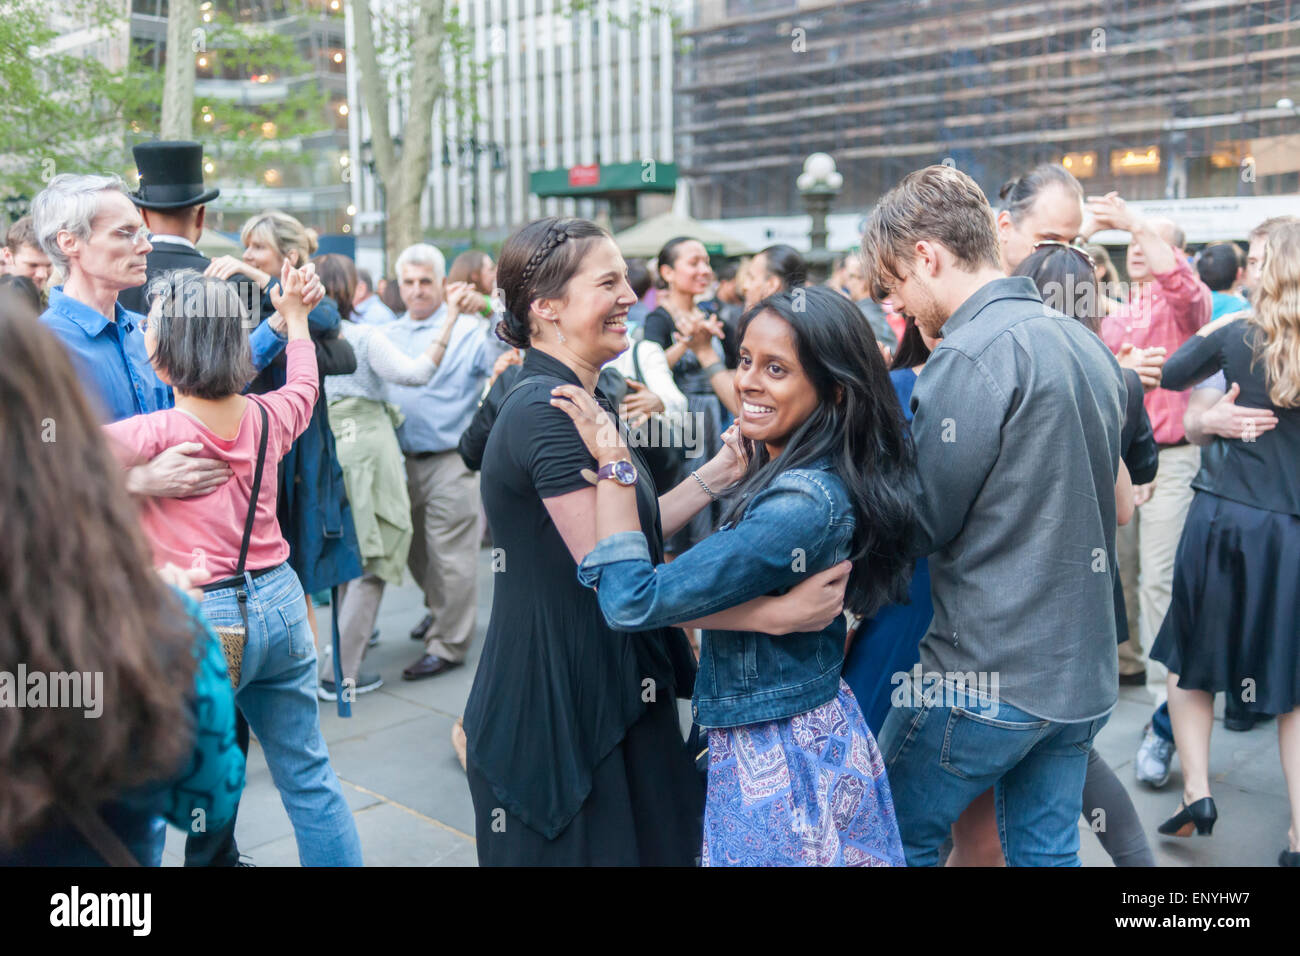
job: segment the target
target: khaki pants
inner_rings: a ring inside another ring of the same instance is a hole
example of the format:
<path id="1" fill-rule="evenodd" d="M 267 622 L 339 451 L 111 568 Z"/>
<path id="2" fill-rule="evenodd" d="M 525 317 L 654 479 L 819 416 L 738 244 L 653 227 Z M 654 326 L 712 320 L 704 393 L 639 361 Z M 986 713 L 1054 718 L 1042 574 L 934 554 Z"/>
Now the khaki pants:
<path id="1" fill-rule="evenodd" d="M 477 554 L 479 546 L 478 514 L 480 506 L 479 475 L 467 469 L 456 450 L 420 457 L 407 456 L 406 464 L 414 534 L 407 562 L 416 582 L 422 589 L 433 622 L 425 637 L 425 652 L 456 663 L 464 661 L 474 635 L 477 609 Z"/>
<path id="2" fill-rule="evenodd" d="M 1136 656 L 1130 659 L 1141 661 L 1142 646 L 1150 647 L 1158 634 L 1171 601 L 1175 559 L 1187 513 L 1194 493 L 1190 485 L 1200 467 L 1200 449 L 1194 445 L 1160 449 L 1155 489 L 1151 499 L 1138 509 L 1133 523 L 1136 527 L 1138 550 L 1138 591 L 1140 614 L 1140 634 L 1130 634 L 1138 646 L 1129 648 Z M 1121 670 L 1126 659 L 1125 650 L 1121 648 Z M 1136 670 L 1130 666 L 1125 672 Z"/>
<path id="3" fill-rule="evenodd" d="M 335 611 L 339 616 L 340 640 L 340 658 L 344 679 L 357 680 L 362 660 L 375 625 L 385 586 L 384 579 L 374 575 L 365 575 L 339 586 L 339 603 Z M 323 656 L 321 660 L 320 676 L 322 680 L 334 681 L 333 662 Z"/>

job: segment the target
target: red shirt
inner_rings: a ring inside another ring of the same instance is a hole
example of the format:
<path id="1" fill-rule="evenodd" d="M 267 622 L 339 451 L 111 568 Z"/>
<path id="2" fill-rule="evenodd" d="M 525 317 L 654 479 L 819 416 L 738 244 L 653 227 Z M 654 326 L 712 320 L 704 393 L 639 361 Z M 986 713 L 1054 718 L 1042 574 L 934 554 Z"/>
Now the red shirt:
<path id="1" fill-rule="evenodd" d="M 1174 269 L 1154 276 L 1155 281 L 1134 286 L 1129 303 L 1103 320 L 1101 334 L 1106 345 L 1117 355 L 1125 342 L 1137 348 L 1164 347 L 1169 357 L 1201 327 L 1210 321 L 1212 310 L 1210 291 L 1199 278 L 1185 257 L 1179 252 Z M 1146 393 L 1144 403 L 1152 424 L 1155 441 L 1161 445 L 1177 444 L 1184 440 L 1183 416 L 1187 408 L 1190 394 L 1158 388 Z"/>

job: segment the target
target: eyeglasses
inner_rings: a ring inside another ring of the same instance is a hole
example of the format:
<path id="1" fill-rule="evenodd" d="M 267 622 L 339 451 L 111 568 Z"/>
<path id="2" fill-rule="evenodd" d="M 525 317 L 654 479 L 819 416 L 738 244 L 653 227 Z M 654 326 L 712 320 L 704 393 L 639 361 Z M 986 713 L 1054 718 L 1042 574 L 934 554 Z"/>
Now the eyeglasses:
<path id="1" fill-rule="evenodd" d="M 1072 250 L 1081 256 L 1087 263 L 1090 268 L 1095 268 L 1095 262 L 1091 255 L 1084 249 L 1072 243 L 1068 243 L 1058 240 L 1042 240 L 1032 245 L 1032 250 L 1036 252 L 1041 248 L 1046 247 L 1060 247 Z"/>
<path id="2" fill-rule="evenodd" d="M 140 241 L 148 239 L 150 232 L 147 226 L 142 226 L 135 230 L 131 230 L 129 227 L 123 227 L 112 230 L 111 235 L 117 238 L 129 243 L 133 246 L 139 244 Z"/>

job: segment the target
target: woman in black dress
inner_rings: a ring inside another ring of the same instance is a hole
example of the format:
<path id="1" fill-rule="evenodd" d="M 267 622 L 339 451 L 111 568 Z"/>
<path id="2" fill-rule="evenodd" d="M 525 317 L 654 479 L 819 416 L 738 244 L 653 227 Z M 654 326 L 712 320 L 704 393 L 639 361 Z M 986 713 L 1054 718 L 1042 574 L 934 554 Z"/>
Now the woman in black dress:
<path id="1" fill-rule="evenodd" d="M 482 495 L 498 557 L 490 623 L 463 722 L 468 741 L 468 780 L 475 809 L 479 862 L 485 865 L 691 865 L 701 854 L 704 782 L 681 735 L 676 699 L 692 693 L 695 661 L 678 627 L 634 634 L 608 628 L 592 592 L 577 581 L 577 564 L 595 545 L 595 489 L 586 475 L 596 465 L 565 412 L 551 405 L 551 389 L 559 384 L 581 385 L 609 407 L 595 383 L 601 366 L 627 348 L 626 312 L 635 301 L 618 248 L 604 230 L 585 220 L 550 218 L 527 225 L 507 241 L 500 256 L 498 279 L 507 308 L 497 332 L 510 344 L 529 349 L 518 380 L 504 399 L 482 455 Z M 709 494 L 738 480 L 744 467 L 733 442 L 661 499 L 636 448 L 638 513 L 655 562 L 663 561 L 663 531 L 673 531 L 712 500 Z M 743 629 L 759 624 L 786 633 L 822 625 L 841 610 L 845 581 L 842 570 L 832 569 L 780 598 L 764 598 L 690 625 Z"/>
<path id="2" fill-rule="evenodd" d="M 1176 559 L 1172 601 L 1150 656 L 1168 666 L 1169 709 L 1185 782 L 1179 811 L 1158 828 L 1165 835 L 1210 834 L 1218 814 L 1209 787 L 1208 763 L 1214 692 L 1236 694 L 1244 711 L 1278 716 L 1279 746 L 1292 809 L 1289 845 L 1278 858 L 1281 865 L 1300 866 L 1300 619 L 1300 482 L 1296 470 L 1300 457 L 1300 224 L 1276 230 L 1267 241 L 1260 285 L 1249 313 L 1227 316 L 1204 327 L 1167 360 L 1161 381 L 1164 388 L 1184 389 L 1220 370 L 1240 389 L 1239 405 L 1273 411 L 1277 426 L 1263 432 L 1250 428 L 1237 439 L 1217 438 L 1214 465 L 1199 472 Z"/>

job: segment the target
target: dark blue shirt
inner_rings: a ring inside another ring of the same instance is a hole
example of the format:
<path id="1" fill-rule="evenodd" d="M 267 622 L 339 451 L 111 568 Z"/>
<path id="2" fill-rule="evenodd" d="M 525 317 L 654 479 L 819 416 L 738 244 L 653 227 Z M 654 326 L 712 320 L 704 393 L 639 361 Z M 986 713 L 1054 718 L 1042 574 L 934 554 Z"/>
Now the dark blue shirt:
<path id="1" fill-rule="evenodd" d="M 150 362 L 139 325 L 143 317 L 116 304 L 113 322 L 88 305 L 64 294 L 61 285 L 50 290 L 48 306 L 40 319 L 64 342 L 92 402 L 97 403 L 105 421 L 111 422 L 172 407 L 173 403 L 171 389 L 159 380 Z"/>

